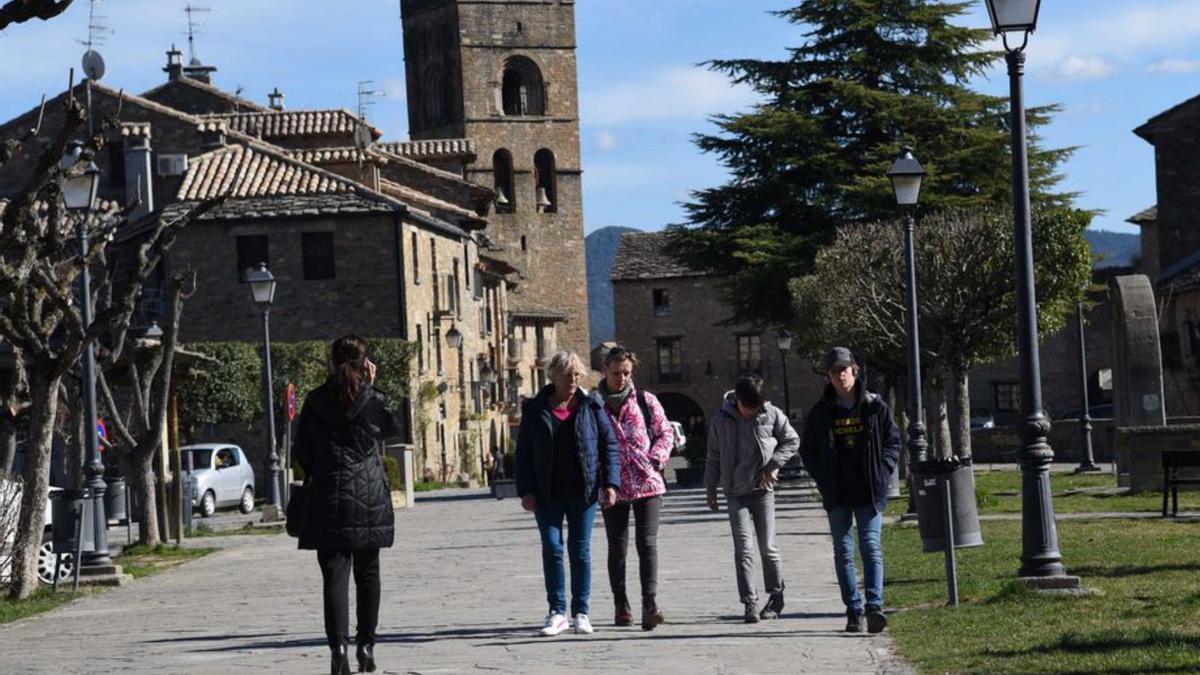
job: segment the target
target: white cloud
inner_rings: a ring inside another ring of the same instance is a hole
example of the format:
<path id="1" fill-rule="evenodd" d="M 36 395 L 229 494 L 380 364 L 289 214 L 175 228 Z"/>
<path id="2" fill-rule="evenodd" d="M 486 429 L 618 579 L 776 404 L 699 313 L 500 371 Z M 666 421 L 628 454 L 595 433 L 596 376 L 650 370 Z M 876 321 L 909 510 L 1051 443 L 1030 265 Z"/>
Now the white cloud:
<path id="1" fill-rule="evenodd" d="M 404 80 L 397 78 L 388 78 L 384 81 L 382 91 L 386 97 L 402 101 L 406 100 L 407 91 L 406 90 L 406 84 Z"/>
<path id="2" fill-rule="evenodd" d="M 611 132 L 606 130 L 602 130 L 597 133 L 596 138 L 597 147 L 602 151 L 609 151 L 615 149 L 618 144 L 618 138 Z"/>
<path id="3" fill-rule="evenodd" d="M 1065 109 L 1064 113 L 1070 115 L 1096 115 L 1104 113 L 1108 110 L 1108 106 L 1104 103 L 1098 100 L 1093 100 L 1082 102 L 1078 104 L 1069 106 Z"/>
<path id="4" fill-rule="evenodd" d="M 654 72 L 639 80 L 619 83 L 583 96 L 582 103 L 582 119 L 588 125 L 617 125 L 630 123 L 690 120 L 697 120 L 716 113 L 738 111 L 754 103 L 759 97 L 749 87 L 732 85 L 726 76 L 700 67 L 671 67 Z"/>
<path id="5" fill-rule="evenodd" d="M 1115 67 L 1102 56 L 1087 56 L 1071 55 L 1059 60 L 1046 74 L 1053 79 L 1064 81 L 1078 81 L 1102 79 L 1107 77 L 1115 72 Z"/>
<path id="6" fill-rule="evenodd" d="M 1147 68 L 1147 72 L 1162 74 L 1188 74 L 1200 72 L 1200 59 L 1170 58 L 1166 58 L 1151 64 Z"/>

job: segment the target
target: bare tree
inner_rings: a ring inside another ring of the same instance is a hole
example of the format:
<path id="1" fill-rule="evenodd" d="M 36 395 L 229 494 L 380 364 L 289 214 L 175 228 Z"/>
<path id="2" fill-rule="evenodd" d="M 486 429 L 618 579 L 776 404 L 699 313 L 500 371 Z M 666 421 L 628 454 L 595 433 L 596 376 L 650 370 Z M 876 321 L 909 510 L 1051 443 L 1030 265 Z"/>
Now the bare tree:
<path id="1" fill-rule="evenodd" d="M 72 5 L 73 0 L 8 0 L 10 1 L 0 6 L 0 32 L 10 25 L 26 22 L 35 19 L 48 20 L 61 14 Z"/>

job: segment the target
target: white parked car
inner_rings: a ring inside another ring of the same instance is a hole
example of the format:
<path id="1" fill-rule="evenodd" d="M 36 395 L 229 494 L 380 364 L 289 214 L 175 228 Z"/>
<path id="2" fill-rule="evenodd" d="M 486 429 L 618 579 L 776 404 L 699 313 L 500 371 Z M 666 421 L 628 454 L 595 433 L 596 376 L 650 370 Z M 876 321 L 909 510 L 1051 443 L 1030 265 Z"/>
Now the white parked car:
<path id="1" fill-rule="evenodd" d="M 52 583 L 56 564 L 56 559 L 51 541 L 52 519 L 51 503 L 48 497 L 45 506 L 45 522 L 42 544 L 39 550 L 37 567 L 39 579 L 46 584 Z M 11 522 L 0 522 L 0 530 L 4 535 L 4 539 L 0 543 L 0 582 L 8 582 L 11 577 L 11 558 L 16 529 L 17 508 L 6 510 L 0 517 Z M 19 505 L 21 496 L 21 486 L 13 481 L 0 479 L 0 503 L 6 504 Z M 59 580 L 69 579 L 73 573 L 73 555 L 63 553 L 59 567 Z M 49 495 L 61 492 L 61 488 L 49 486 Z"/>
<path id="2" fill-rule="evenodd" d="M 674 445 L 672 451 L 672 455 L 679 455 L 683 453 L 687 444 L 687 439 L 681 423 L 676 421 L 670 421 L 674 438 Z"/>
<path id="3" fill-rule="evenodd" d="M 243 514 L 253 511 L 255 500 L 254 488 L 255 482 L 253 470 L 241 448 L 234 444 L 192 444 L 181 449 L 185 477 L 190 476 L 194 481 L 191 506 L 198 509 L 203 517 L 211 517 L 219 507 L 238 506 Z M 186 472 L 188 466 L 194 467 L 191 473 Z M 192 459 L 189 465 L 188 455 Z"/>

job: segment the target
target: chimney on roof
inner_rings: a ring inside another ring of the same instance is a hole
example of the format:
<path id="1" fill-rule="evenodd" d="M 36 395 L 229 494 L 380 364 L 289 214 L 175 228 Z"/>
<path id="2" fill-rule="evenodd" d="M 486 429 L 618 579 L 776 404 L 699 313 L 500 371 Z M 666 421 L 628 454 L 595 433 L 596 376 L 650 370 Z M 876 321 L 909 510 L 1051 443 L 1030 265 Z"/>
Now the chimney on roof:
<path id="1" fill-rule="evenodd" d="M 169 81 L 174 81 L 179 79 L 183 76 L 182 53 L 176 49 L 173 44 L 166 54 L 168 58 L 167 66 L 162 70 L 168 74 Z"/>
<path id="2" fill-rule="evenodd" d="M 139 218 L 154 211 L 153 178 L 151 159 L 151 125 L 147 123 L 123 123 L 121 127 L 121 133 L 124 138 L 124 156 L 126 205 L 138 204 L 131 214 L 131 219 Z"/>
<path id="3" fill-rule="evenodd" d="M 278 87 L 276 87 L 268 94 L 269 104 L 270 108 L 277 111 L 282 111 L 285 109 L 284 104 L 284 99 L 285 97 L 283 93 L 279 91 Z"/>
<path id="4" fill-rule="evenodd" d="M 198 59 L 193 58 L 188 65 L 183 68 L 184 75 L 190 79 L 198 81 L 207 84 L 211 84 L 211 73 L 218 69 L 214 66 L 203 65 Z"/>
<path id="5" fill-rule="evenodd" d="M 201 137 L 201 146 L 203 150 L 207 151 L 220 148 L 226 146 L 226 126 L 225 121 L 215 120 L 201 122 L 197 127 Z"/>

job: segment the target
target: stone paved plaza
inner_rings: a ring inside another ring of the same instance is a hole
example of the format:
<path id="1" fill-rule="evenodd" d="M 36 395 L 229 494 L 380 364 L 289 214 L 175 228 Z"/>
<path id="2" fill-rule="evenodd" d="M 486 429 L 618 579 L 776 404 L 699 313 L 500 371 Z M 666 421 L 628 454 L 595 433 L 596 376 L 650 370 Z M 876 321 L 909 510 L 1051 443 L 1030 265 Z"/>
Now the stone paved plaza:
<path id="1" fill-rule="evenodd" d="M 668 496 L 660 536 L 660 601 L 670 622 L 653 632 L 611 627 L 612 605 L 604 563 L 607 548 L 599 519 L 594 532 L 592 617 L 598 628 L 593 636 L 536 637 L 545 609 L 536 526 L 515 500 L 495 501 L 481 491 L 447 491 L 418 502 L 417 508 L 397 513 L 397 545 L 383 554 L 383 593 L 377 658 L 384 673 L 478 672 L 825 673 L 907 672 L 893 657 L 888 637 L 845 635 L 823 512 L 802 489 L 786 487 L 780 495 L 779 526 L 787 579 L 787 606 L 782 620 L 747 626 L 740 621 L 727 516 L 706 511 L 701 491 L 677 491 Z M 314 553 L 295 550 L 295 541 L 281 534 L 192 540 L 200 545 L 220 545 L 224 550 L 164 573 L 0 629 L 0 672 L 139 673 L 328 672 L 328 651 L 324 644 L 319 573 Z M 636 589 L 636 556 L 630 551 L 631 593 Z"/>

